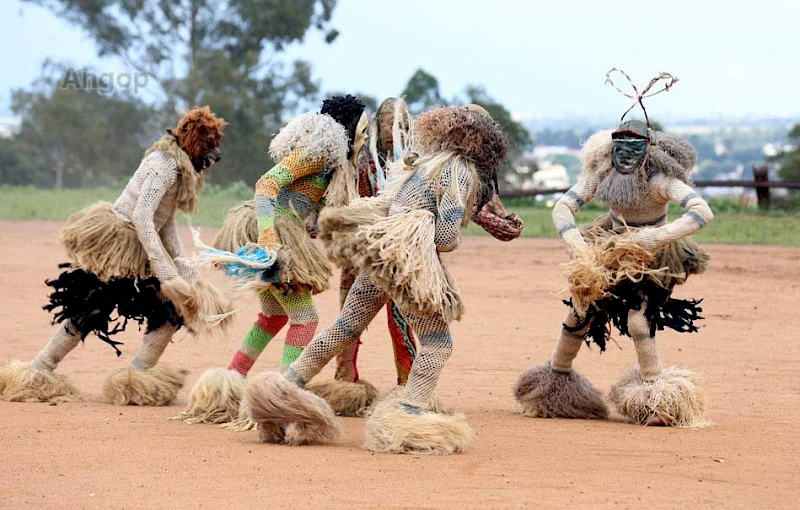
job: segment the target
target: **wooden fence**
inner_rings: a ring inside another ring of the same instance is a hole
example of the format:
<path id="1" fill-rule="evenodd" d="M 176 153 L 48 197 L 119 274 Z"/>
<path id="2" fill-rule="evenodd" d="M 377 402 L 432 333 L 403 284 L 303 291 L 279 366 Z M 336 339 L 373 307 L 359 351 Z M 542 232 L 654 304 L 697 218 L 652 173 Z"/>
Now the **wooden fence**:
<path id="1" fill-rule="evenodd" d="M 769 181 L 766 165 L 753 165 L 754 180 L 698 180 L 693 182 L 693 186 L 698 188 L 721 187 L 732 187 L 755 188 L 759 207 L 765 209 L 769 207 L 770 199 L 770 189 L 774 188 L 795 189 L 800 189 L 800 181 Z M 565 192 L 570 188 L 542 188 L 544 189 L 521 190 L 513 190 L 500 193 L 502 198 L 531 197 L 541 195 L 546 195 Z"/>

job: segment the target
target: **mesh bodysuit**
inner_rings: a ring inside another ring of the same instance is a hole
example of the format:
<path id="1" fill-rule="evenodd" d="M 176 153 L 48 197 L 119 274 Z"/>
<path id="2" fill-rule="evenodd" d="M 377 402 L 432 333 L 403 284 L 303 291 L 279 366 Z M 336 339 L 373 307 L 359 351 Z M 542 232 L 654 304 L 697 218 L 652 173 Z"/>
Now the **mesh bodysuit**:
<path id="1" fill-rule="evenodd" d="M 435 217 L 435 240 L 437 251 L 451 251 L 460 244 L 460 228 L 464 222 L 465 212 L 472 188 L 476 184 L 474 174 L 466 165 L 452 162 L 458 158 L 451 158 L 439 175 L 431 175 L 422 170 L 417 170 L 402 184 L 394 195 L 389 211 L 389 217 L 415 211 L 428 211 Z M 350 290 L 341 313 L 331 328 L 318 335 L 285 373 L 286 377 L 302 386 L 321 370 L 329 360 L 353 344 L 387 301 L 388 297 L 384 290 L 377 287 L 366 272 L 362 270 L 356 278 Z M 414 361 L 401 403 L 412 408 L 425 408 L 429 402 L 444 365 L 451 354 L 453 344 L 447 321 L 439 314 L 419 315 L 410 310 L 400 309 L 418 336 L 420 349 Z"/>
<path id="2" fill-rule="evenodd" d="M 416 355 L 416 347 L 410 326 L 394 302 L 390 301 L 386 304 L 387 322 L 388 328 L 392 343 L 398 384 L 403 385 L 407 382 L 413 361 Z M 371 197 L 377 195 L 377 169 L 374 160 L 368 155 L 367 151 L 362 151 L 358 160 L 358 188 L 360 197 Z M 353 344 L 337 356 L 335 379 L 350 382 L 358 382 L 360 377 L 357 365 L 360 337 Z M 358 270 L 352 267 L 342 268 L 340 283 L 340 308 L 343 308 L 348 294 L 358 274 Z"/>
<path id="3" fill-rule="evenodd" d="M 114 208 L 119 216 L 135 225 L 138 236 L 148 255 L 150 270 L 162 281 L 167 281 L 179 274 L 190 281 L 196 279 L 197 273 L 192 264 L 185 264 L 174 259 L 184 256 L 184 250 L 178 235 L 175 217 L 177 210 L 176 201 L 178 173 L 175 159 L 159 151 L 154 151 L 144 159 L 115 203 Z"/>

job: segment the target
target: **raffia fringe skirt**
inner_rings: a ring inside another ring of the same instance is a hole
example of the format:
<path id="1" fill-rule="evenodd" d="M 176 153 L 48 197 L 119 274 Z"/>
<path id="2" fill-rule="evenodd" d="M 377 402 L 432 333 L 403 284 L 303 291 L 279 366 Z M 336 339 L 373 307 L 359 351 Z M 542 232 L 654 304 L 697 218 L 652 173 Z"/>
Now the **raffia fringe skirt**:
<path id="1" fill-rule="evenodd" d="M 659 284 L 666 289 L 671 289 L 685 282 L 689 275 L 703 273 L 707 269 L 710 257 L 706 251 L 702 248 L 690 237 L 685 237 L 669 244 L 658 252 L 651 265 L 653 269 L 667 268 L 667 271 L 651 278 L 657 279 Z M 594 238 L 592 231 L 598 228 L 607 231 L 613 230 L 612 220 L 607 214 L 600 217 L 591 224 L 581 228 L 581 232 L 587 242 L 591 242 Z"/>
<path id="2" fill-rule="evenodd" d="M 446 321 L 459 320 L 463 313 L 463 305 L 455 282 L 441 261 L 434 242 L 435 228 L 435 216 L 428 211 L 416 210 L 388 216 L 390 200 L 379 197 L 358 199 L 350 207 L 324 208 L 319 219 L 320 237 L 327 243 L 329 258 L 342 267 L 354 267 L 367 272 L 373 282 L 389 296 L 402 310 L 421 315 L 440 314 Z"/>
<path id="3" fill-rule="evenodd" d="M 149 269 L 148 258 L 144 248 L 139 240 L 134 226 L 117 215 L 111 202 L 98 202 L 70 216 L 59 234 L 58 241 L 64 246 L 73 264 L 87 272 L 96 275 L 101 281 L 108 281 L 115 278 L 148 278 L 152 275 Z"/>
<path id="4" fill-rule="evenodd" d="M 281 282 L 291 284 L 309 286 L 314 294 L 327 290 L 332 273 L 329 263 L 301 224 L 296 223 L 278 216 L 275 222 L 276 233 L 280 246 L 278 253 L 278 263 L 281 270 Z M 214 241 L 213 246 L 218 249 L 233 252 L 249 243 L 256 243 L 258 238 L 257 219 L 254 202 L 249 201 L 230 209 L 222 226 Z"/>

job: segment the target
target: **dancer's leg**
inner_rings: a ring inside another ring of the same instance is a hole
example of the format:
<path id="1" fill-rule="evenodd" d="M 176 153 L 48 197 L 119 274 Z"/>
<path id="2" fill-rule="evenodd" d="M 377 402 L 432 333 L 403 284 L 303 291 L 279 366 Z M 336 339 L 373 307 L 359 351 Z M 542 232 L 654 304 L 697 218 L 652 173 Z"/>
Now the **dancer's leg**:
<path id="1" fill-rule="evenodd" d="M 56 329 L 46 345 L 37 355 L 33 360 L 32 365 L 36 368 L 48 372 L 53 372 L 68 353 L 72 351 L 78 344 L 82 340 L 87 336 L 88 332 L 80 332 L 69 319 L 65 323 L 58 325 Z"/>
<path id="2" fill-rule="evenodd" d="M 591 318 L 578 316 L 572 308 L 566 317 L 556 347 L 549 361 L 529 369 L 520 378 L 515 387 L 515 395 L 522 408 L 524 416 L 539 417 L 602 419 L 607 417 L 608 411 L 599 393 L 585 378 L 571 367 L 584 341 L 584 336 L 591 325 Z"/>
<path id="3" fill-rule="evenodd" d="M 358 276 L 350 290 L 341 314 L 330 328 L 319 335 L 311 342 L 299 358 L 286 370 L 286 376 L 302 386 L 312 378 L 335 356 L 349 346 L 353 344 L 374 318 L 387 300 L 386 294 L 375 286 L 366 273 L 362 272 Z"/>
<path id="4" fill-rule="evenodd" d="M 286 337 L 282 358 L 280 364 L 282 372 L 297 359 L 314 336 L 319 320 L 312 296 L 310 288 L 303 288 L 284 293 L 273 290 L 272 294 L 288 316 L 290 325 Z"/>
<path id="5" fill-rule="evenodd" d="M 268 344 L 289 320 L 283 308 L 270 291 L 264 291 L 259 296 L 261 308 L 258 318 L 243 339 L 228 368 L 246 376 L 253 365 Z"/>
<path id="6" fill-rule="evenodd" d="M 392 300 L 386 305 L 388 327 L 392 341 L 395 363 L 397 374 L 397 381 L 398 385 L 405 385 L 408 379 L 417 351 L 412 331 L 409 324 L 402 315 L 396 304 Z"/>
<path id="7" fill-rule="evenodd" d="M 341 433 L 333 411 L 325 400 L 302 388 L 335 356 L 354 342 L 386 302 L 386 295 L 376 287 L 365 273 L 361 273 L 357 278 L 347 297 L 344 308 L 332 327 L 315 337 L 283 374 L 267 373 L 253 380 L 248 389 L 248 399 L 254 420 L 260 425 L 259 429 L 261 441 L 294 444 L 331 441 Z"/>
<path id="8" fill-rule="evenodd" d="M 612 387 L 610 398 L 616 406 L 619 413 L 632 422 L 645 425 L 667 425 L 683 427 L 695 427 L 704 425 L 705 397 L 697 379 L 691 371 L 675 367 L 664 368 L 661 363 L 656 340 L 651 334 L 650 324 L 644 313 L 646 302 L 640 310 L 632 310 L 628 316 L 628 328 L 637 352 L 638 366 L 624 376 Z"/>
<path id="9" fill-rule="evenodd" d="M 358 353 L 361 341 L 358 337 L 354 343 L 337 355 L 335 378 L 337 380 L 355 383 L 359 381 L 359 376 L 357 362 Z M 353 284 L 358 273 L 352 268 L 344 268 L 341 273 L 340 286 L 340 309 L 343 308 L 349 291 Z"/>
<path id="10" fill-rule="evenodd" d="M 372 451 L 396 453 L 410 452 L 419 453 L 448 454 L 460 452 L 472 441 L 472 431 L 462 415 L 451 415 L 428 411 L 440 374 L 452 352 L 453 343 L 447 322 L 439 315 L 418 316 L 408 312 L 404 313 L 419 338 L 420 348 L 415 359 L 406 385 L 403 389 L 399 399 L 384 399 L 375 404 L 365 426 L 365 447 Z"/>

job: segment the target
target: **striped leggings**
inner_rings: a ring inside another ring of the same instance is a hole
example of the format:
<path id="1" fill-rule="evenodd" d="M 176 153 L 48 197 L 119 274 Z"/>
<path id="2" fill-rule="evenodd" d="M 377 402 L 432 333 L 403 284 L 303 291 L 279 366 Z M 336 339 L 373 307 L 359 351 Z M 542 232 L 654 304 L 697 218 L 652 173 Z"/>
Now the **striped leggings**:
<path id="1" fill-rule="evenodd" d="M 258 318 L 244 338 L 228 368 L 236 371 L 246 376 L 258 357 L 268 344 L 288 321 L 290 325 L 286 337 L 281 363 L 281 372 L 298 358 L 315 334 L 319 320 L 310 289 L 304 287 L 286 292 L 271 289 L 263 292 L 259 295 L 261 308 Z"/>

